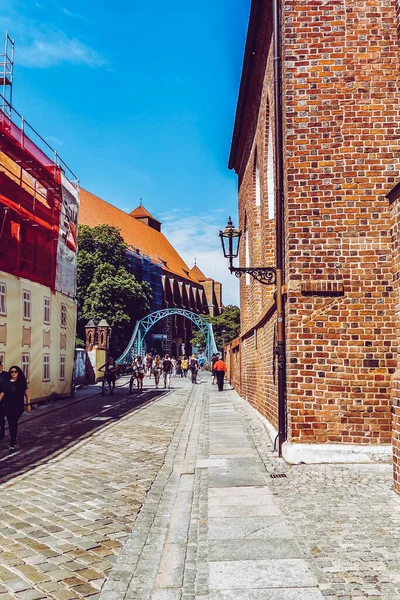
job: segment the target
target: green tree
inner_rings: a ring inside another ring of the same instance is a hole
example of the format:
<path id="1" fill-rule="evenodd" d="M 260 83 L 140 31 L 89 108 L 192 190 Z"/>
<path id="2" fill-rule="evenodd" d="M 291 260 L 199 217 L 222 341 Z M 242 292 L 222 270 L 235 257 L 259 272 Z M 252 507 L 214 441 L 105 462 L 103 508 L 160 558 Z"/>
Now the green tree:
<path id="1" fill-rule="evenodd" d="M 110 347 L 110 352 L 117 356 L 121 354 L 129 340 L 136 320 L 141 319 L 150 308 L 151 300 L 151 287 L 145 282 L 138 282 L 134 275 L 127 270 L 127 246 L 117 228 L 107 225 L 101 225 L 93 228 L 79 226 L 78 239 L 79 249 L 77 261 L 78 337 L 85 339 L 85 325 L 90 318 L 96 323 L 103 318 L 107 320 L 112 328 Z"/>
<path id="2" fill-rule="evenodd" d="M 215 317 L 205 316 L 204 318 L 212 324 L 217 347 L 220 349 L 228 342 L 236 338 L 240 330 L 240 309 L 234 305 L 227 305 L 221 314 Z M 194 346 L 199 345 L 200 349 L 204 349 L 205 347 L 206 341 L 200 331 L 197 331 L 190 343 Z"/>

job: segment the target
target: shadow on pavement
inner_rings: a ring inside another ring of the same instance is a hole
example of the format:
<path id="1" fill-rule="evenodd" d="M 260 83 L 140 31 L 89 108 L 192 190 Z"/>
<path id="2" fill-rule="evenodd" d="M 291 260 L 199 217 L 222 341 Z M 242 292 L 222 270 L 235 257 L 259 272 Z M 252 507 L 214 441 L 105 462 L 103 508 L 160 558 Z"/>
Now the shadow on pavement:
<path id="1" fill-rule="evenodd" d="M 126 389 L 116 389 L 113 395 L 97 395 L 77 401 L 73 399 L 64 400 L 57 405 L 56 409 L 40 414 L 40 409 L 31 413 L 25 413 L 21 418 L 19 425 L 18 439 L 19 445 L 18 450 L 12 453 L 8 452 L 9 441 L 8 430 L 6 434 L 6 439 L 0 442 L 0 483 L 3 483 L 44 463 L 113 422 L 118 420 L 142 406 L 154 401 L 165 395 L 169 390 L 144 389 L 141 394 L 135 390 L 129 396 Z"/>

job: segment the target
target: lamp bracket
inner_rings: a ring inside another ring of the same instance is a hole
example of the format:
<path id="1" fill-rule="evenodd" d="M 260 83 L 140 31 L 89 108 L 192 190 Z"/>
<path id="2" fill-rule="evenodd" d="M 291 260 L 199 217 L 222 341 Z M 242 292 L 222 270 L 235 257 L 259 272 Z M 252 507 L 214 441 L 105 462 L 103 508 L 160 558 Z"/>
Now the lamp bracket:
<path id="1" fill-rule="evenodd" d="M 232 264 L 229 268 L 231 273 L 234 273 L 236 277 L 240 278 L 244 273 L 249 274 L 255 279 L 262 284 L 269 284 L 274 285 L 276 282 L 276 269 L 272 267 L 257 267 L 253 268 L 249 267 L 233 267 Z"/>

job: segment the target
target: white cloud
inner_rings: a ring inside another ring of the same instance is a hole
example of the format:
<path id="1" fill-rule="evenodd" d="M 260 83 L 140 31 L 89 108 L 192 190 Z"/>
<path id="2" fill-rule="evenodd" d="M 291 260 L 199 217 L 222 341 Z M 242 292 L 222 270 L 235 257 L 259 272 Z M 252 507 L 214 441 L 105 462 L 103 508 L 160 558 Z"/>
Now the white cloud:
<path id="1" fill-rule="evenodd" d="M 24 36 L 25 40 L 16 46 L 16 59 L 20 65 L 30 68 L 48 68 L 62 63 L 79 64 L 91 67 L 97 67 L 106 65 L 107 61 L 99 55 L 96 51 L 77 39 L 68 37 L 64 32 L 57 30 L 37 30 L 35 29 Z"/>
<path id="2" fill-rule="evenodd" d="M 224 305 L 232 304 L 239 305 L 239 283 L 237 278 L 229 273 L 227 260 L 223 256 L 222 249 L 218 233 L 226 225 L 219 215 L 221 210 L 216 210 L 206 216 L 200 215 L 186 214 L 179 216 L 170 212 L 159 216 L 163 224 L 163 232 L 191 269 L 194 264 L 194 258 L 202 273 L 222 283 L 222 296 Z"/>
<path id="3" fill-rule="evenodd" d="M 64 145 L 64 142 L 55 136 L 50 135 L 45 137 L 46 141 L 51 145 L 55 146 L 59 146 Z"/>

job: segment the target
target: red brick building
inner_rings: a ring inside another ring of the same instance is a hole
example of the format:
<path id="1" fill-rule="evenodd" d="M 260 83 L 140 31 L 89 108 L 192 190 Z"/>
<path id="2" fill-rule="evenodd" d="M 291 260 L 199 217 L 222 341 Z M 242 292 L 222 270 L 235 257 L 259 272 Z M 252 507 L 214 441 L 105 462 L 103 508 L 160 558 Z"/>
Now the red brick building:
<path id="1" fill-rule="evenodd" d="M 283 126 L 283 263 L 286 352 L 286 440 L 282 452 L 291 462 L 321 460 L 366 460 L 372 455 L 389 455 L 392 436 L 391 395 L 398 377 L 395 307 L 399 303 L 394 291 L 398 278 L 398 208 L 385 197 L 398 181 L 400 108 L 397 95 L 400 81 L 397 0 L 372 0 L 368 5 L 333 1 L 296 2 L 286 0 L 281 4 L 282 75 L 281 98 Z M 239 265 L 274 266 L 276 257 L 276 146 L 274 78 L 274 51 L 271 3 L 264 0 L 252 2 L 229 166 L 239 175 L 239 227 L 243 232 Z M 239 392 L 267 419 L 273 431 L 278 429 L 275 286 L 262 285 L 247 275 L 241 278 L 241 341 L 228 351 L 228 361 Z"/>

